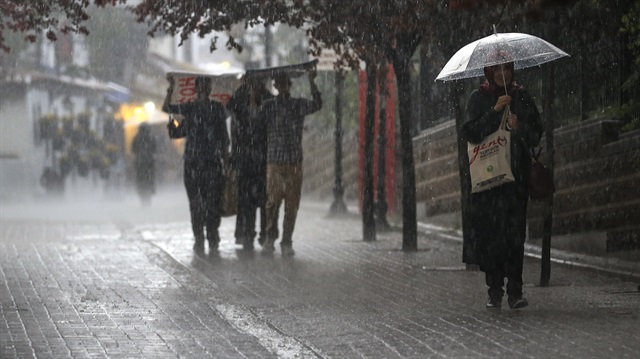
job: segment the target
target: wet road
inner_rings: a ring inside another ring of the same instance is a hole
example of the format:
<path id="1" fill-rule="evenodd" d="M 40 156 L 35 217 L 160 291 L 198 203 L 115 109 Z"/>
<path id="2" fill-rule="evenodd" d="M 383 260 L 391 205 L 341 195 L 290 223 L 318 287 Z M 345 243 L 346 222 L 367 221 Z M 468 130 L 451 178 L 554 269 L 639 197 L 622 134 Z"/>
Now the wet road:
<path id="1" fill-rule="evenodd" d="M 640 297 L 637 284 L 595 271 L 553 264 L 550 288 L 538 287 L 539 263 L 531 258 L 525 261 L 525 293 L 531 306 L 521 311 L 484 309 L 486 294 L 481 273 L 465 271 L 460 260 L 461 243 L 443 238 L 454 233 L 421 235 L 418 253 L 402 253 L 400 232 L 379 233 L 377 242 L 363 243 L 359 216 L 326 219 L 328 204 L 306 203 L 302 206 L 294 235 L 295 257 L 282 257 L 278 248 L 275 253 L 244 252 L 233 243 L 234 218 L 224 218 L 221 230 L 222 243 L 219 252 L 194 255 L 184 194 L 180 191 L 160 194 L 151 208 L 142 208 L 130 197 L 97 203 L 87 200 L 72 204 L 41 204 L 37 209 L 28 204 L 4 204 L 0 209 L 0 358 L 81 358 L 96 357 L 121 358 L 417 358 L 514 358 L 640 358 Z"/>

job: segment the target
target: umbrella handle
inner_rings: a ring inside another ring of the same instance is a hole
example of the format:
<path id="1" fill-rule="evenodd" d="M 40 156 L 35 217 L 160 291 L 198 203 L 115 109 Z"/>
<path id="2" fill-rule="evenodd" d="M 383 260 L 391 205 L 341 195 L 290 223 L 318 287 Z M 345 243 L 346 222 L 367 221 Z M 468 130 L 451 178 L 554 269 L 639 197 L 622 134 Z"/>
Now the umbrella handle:
<path id="1" fill-rule="evenodd" d="M 505 91 L 505 94 L 508 95 L 506 80 L 504 74 L 504 68 L 503 64 L 500 64 L 501 68 L 501 72 L 503 79 L 503 83 Z"/>
<path id="2" fill-rule="evenodd" d="M 505 94 L 509 94 L 507 92 L 507 88 L 505 79 L 504 72 L 503 64 L 500 64 L 502 72 L 503 82 L 505 89 Z M 493 26 L 494 35 L 498 36 L 497 35 L 497 29 L 495 24 L 491 25 Z"/>
<path id="3" fill-rule="evenodd" d="M 500 124 L 500 128 L 503 129 L 507 129 L 508 118 L 510 113 L 510 105 L 506 105 L 503 111 L 502 118 Z"/>

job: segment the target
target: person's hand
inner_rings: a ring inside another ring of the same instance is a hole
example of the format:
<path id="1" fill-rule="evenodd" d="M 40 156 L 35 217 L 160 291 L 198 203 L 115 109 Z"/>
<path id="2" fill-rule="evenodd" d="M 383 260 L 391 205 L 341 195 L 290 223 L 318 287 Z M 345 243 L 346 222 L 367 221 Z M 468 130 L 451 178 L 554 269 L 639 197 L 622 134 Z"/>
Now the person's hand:
<path id="1" fill-rule="evenodd" d="M 494 109 L 497 113 L 498 112 L 502 111 L 505 107 L 505 106 L 509 105 L 511 101 L 511 97 L 508 95 L 504 95 L 499 97 L 494 107 Z"/>
<path id="2" fill-rule="evenodd" d="M 170 116 L 167 125 L 168 128 L 173 129 L 177 127 L 175 119 L 174 120 L 173 116 Z"/>
<path id="3" fill-rule="evenodd" d="M 169 76 L 168 75 L 167 79 L 169 83 L 169 88 L 168 86 L 167 93 L 169 94 L 171 93 L 174 87 L 174 83 L 175 81 L 173 77 Z"/>
<path id="4" fill-rule="evenodd" d="M 518 126 L 518 120 L 517 115 L 513 114 L 510 113 L 507 118 L 507 124 L 508 128 L 515 130 Z"/>

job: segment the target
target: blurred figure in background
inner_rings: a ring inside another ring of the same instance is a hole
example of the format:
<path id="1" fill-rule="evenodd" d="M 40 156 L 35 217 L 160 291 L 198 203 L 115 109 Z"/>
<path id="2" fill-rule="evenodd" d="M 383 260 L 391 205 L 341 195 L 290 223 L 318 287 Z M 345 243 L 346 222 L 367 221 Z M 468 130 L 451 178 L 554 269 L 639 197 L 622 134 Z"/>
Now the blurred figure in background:
<path id="1" fill-rule="evenodd" d="M 148 124 L 143 123 L 138 126 L 138 132 L 134 138 L 132 144 L 132 151 L 134 155 L 135 182 L 137 192 L 143 205 L 148 206 L 151 201 L 151 197 L 155 192 L 155 154 L 157 150 L 156 140 L 153 135 Z"/>
<path id="2" fill-rule="evenodd" d="M 226 107 L 233 115 L 232 130 L 232 148 L 231 163 L 237 174 L 238 188 L 238 199 L 235 235 L 237 244 L 242 244 L 244 250 L 250 250 L 254 248 L 256 214 L 258 207 L 260 210 L 260 229 L 259 244 L 263 244 L 266 237 L 266 214 L 265 210 L 266 194 L 266 153 L 267 149 L 266 124 L 258 115 L 261 106 L 264 101 L 273 97 L 258 77 L 244 77 L 244 83 L 236 90 Z"/>

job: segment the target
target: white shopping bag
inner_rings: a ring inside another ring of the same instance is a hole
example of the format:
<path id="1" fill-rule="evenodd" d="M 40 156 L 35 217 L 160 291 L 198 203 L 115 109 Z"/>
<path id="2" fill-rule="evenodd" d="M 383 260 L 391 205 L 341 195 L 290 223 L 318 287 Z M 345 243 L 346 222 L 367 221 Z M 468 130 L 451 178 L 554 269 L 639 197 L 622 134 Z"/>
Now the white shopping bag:
<path id="1" fill-rule="evenodd" d="M 506 109 L 500 125 L 497 131 L 484 138 L 482 142 L 476 144 L 468 143 L 468 151 L 472 193 L 481 192 L 514 181 L 514 177 L 511 170 L 511 133 L 506 130 L 506 119 L 510 110 Z"/>

